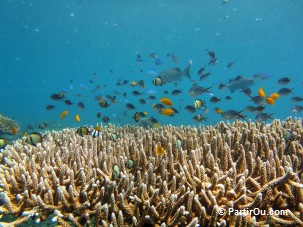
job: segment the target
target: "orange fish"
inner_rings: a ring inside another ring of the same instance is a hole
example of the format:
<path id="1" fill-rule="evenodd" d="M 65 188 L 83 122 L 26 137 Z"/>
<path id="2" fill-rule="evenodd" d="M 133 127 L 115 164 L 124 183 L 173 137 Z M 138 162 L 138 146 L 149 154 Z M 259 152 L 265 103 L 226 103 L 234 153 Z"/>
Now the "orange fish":
<path id="1" fill-rule="evenodd" d="M 27 133 L 25 132 L 22 133 L 24 138 L 25 137 L 27 136 Z"/>
<path id="2" fill-rule="evenodd" d="M 163 109 L 161 112 L 162 114 L 168 116 L 172 116 L 174 114 L 174 110 L 170 108 L 165 108 L 167 109 Z"/>
<path id="3" fill-rule="evenodd" d="M 214 111 L 218 114 L 222 114 L 223 110 L 219 108 L 214 108 Z"/>
<path id="4" fill-rule="evenodd" d="M 12 132 L 14 135 L 18 134 L 18 130 L 19 132 L 18 128 L 14 127 L 12 130 Z"/>
<path id="5" fill-rule="evenodd" d="M 161 103 L 169 106 L 173 106 L 173 105 L 172 101 L 168 98 L 161 98 L 160 101 Z"/>
<path id="6" fill-rule="evenodd" d="M 65 117 L 68 113 L 68 111 L 66 110 L 64 111 L 60 114 L 60 117 L 61 119 Z"/>
<path id="7" fill-rule="evenodd" d="M 258 95 L 261 97 L 265 97 L 266 95 L 262 87 L 260 87 L 258 91 Z"/>
<path id="8" fill-rule="evenodd" d="M 277 93 L 272 93 L 270 96 L 271 98 L 275 100 L 279 98 L 281 96 Z"/>
<path id="9" fill-rule="evenodd" d="M 155 149 L 156 155 L 160 156 L 161 155 L 163 154 L 165 150 L 164 149 L 161 145 L 157 145 Z"/>
<path id="10" fill-rule="evenodd" d="M 271 97 L 267 97 L 266 100 L 267 103 L 271 105 L 274 105 L 274 101 L 275 102 L 273 98 Z"/>
<path id="11" fill-rule="evenodd" d="M 75 120 L 78 122 L 80 122 L 80 118 L 78 114 L 75 115 Z"/>

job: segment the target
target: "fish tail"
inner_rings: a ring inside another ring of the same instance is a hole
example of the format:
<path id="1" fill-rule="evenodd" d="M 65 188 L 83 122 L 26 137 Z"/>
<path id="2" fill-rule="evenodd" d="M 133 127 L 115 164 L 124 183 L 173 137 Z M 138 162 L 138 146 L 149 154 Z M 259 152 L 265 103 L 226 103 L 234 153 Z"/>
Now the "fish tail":
<path id="1" fill-rule="evenodd" d="M 190 70 L 191 64 L 187 64 L 189 65 L 183 70 L 183 75 L 190 79 L 191 79 Z"/>

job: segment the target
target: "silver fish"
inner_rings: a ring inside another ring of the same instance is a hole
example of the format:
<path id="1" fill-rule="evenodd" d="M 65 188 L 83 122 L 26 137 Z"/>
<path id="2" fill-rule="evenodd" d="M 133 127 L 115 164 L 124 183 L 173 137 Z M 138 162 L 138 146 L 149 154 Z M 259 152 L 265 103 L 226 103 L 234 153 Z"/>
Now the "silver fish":
<path id="1" fill-rule="evenodd" d="M 291 112 L 296 114 L 297 113 L 301 112 L 303 110 L 303 106 L 300 106 L 296 105 L 291 108 Z"/>
<path id="2" fill-rule="evenodd" d="M 256 106 L 258 107 L 252 106 L 246 106 L 244 110 L 248 112 L 258 113 L 262 112 L 265 108 L 264 106 Z"/>
<path id="3" fill-rule="evenodd" d="M 278 92 L 279 95 L 281 96 L 285 96 L 293 92 L 291 91 L 294 89 L 286 88 L 281 88 Z"/>
<path id="4" fill-rule="evenodd" d="M 208 90 L 212 87 L 205 88 L 197 85 L 195 85 L 191 87 L 188 92 L 191 97 L 195 97 L 200 95 L 206 92 L 208 92 L 208 93 L 212 91 Z"/>
<path id="5" fill-rule="evenodd" d="M 274 114 L 272 113 L 273 114 L 264 113 L 260 113 L 256 115 L 255 120 L 258 122 L 263 122 L 268 120 L 269 119 L 273 119 L 271 116 Z"/>
<path id="6" fill-rule="evenodd" d="M 299 102 L 303 101 L 303 97 L 297 96 L 295 96 L 291 98 L 291 101 L 294 102 Z"/>
<path id="7" fill-rule="evenodd" d="M 191 63 L 190 61 L 188 65 L 182 72 L 181 69 L 176 67 L 177 68 L 172 68 L 162 71 L 157 77 L 161 79 L 162 79 L 163 83 L 176 81 L 180 81 L 182 78 L 182 76 L 186 76 L 187 78 L 191 79 L 190 72 Z"/>
<path id="8" fill-rule="evenodd" d="M 251 96 L 251 101 L 252 101 L 257 105 L 261 106 L 264 105 L 265 101 L 265 97 L 257 96 Z"/>
<path id="9" fill-rule="evenodd" d="M 229 80 L 230 81 L 226 84 L 226 88 L 227 87 L 230 89 L 231 93 L 232 93 L 238 89 L 248 88 L 249 87 L 253 85 L 254 84 L 254 80 L 246 77 L 241 76 L 237 76 L 236 78 Z"/>
<path id="10" fill-rule="evenodd" d="M 242 118 L 241 119 L 245 120 L 245 117 L 247 117 L 241 114 L 243 111 L 244 110 L 240 111 L 232 110 L 228 110 L 222 113 L 222 116 L 225 120 L 236 119 Z"/>

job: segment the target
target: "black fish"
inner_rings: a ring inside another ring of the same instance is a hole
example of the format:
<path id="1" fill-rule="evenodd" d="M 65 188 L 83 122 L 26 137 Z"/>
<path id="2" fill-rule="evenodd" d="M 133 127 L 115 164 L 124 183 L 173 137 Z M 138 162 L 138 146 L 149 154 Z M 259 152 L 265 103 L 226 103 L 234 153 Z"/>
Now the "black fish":
<path id="1" fill-rule="evenodd" d="M 48 105 L 44 108 L 47 110 L 52 110 L 56 107 L 53 105 Z"/>
<path id="2" fill-rule="evenodd" d="M 73 105 L 73 103 L 69 100 L 67 99 L 63 102 L 67 105 Z"/>
<path id="3" fill-rule="evenodd" d="M 78 108 L 83 110 L 85 107 L 84 103 L 82 102 L 78 102 L 77 104 Z"/>

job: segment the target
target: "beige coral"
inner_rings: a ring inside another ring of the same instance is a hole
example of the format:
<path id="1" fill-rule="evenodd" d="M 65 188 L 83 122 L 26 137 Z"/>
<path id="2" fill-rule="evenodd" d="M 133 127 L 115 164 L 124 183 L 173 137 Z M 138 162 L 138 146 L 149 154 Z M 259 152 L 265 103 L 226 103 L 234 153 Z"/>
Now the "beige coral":
<path id="1" fill-rule="evenodd" d="M 275 120 L 270 124 L 237 121 L 231 124 L 221 122 L 215 126 L 185 127 L 166 126 L 147 129 L 131 126 L 119 127 L 110 125 L 104 129 L 102 138 L 94 138 L 90 136 L 79 137 L 74 129 L 47 132 L 43 142 L 35 147 L 27 144 L 20 139 L 12 145 L 8 145 L 0 155 L 1 162 L 0 169 L 1 192 L 0 201 L 4 204 L 0 208 L 1 214 L 14 214 L 18 219 L 11 224 L 18 224 L 26 221 L 30 217 L 42 220 L 54 215 L 53 220 L 62 226 L 81 226 L 88 224 L 95 226 L 143 226 L 146 222 L 156 226 L 229 226 L 260 226 L 268 224 L 275 226 L 290 225 L 303 226 L 303 170 L 303 132 L 301 119 L 289 118 L 282 122 Z M 257 208 L 274 215 L 256 215 L 252 213 L 228 213 L 227 210 L 251 211 Z M 155 146 L 160 143 L 165 149 L 164 155 L 156 156 Z M 293 138 L 282 138 L 287 129 L 293 133 Z M 126 167 L 125 162 L 131 158 L 135 163 L 132 168 Z M 111 139 L 112 132 L 118 136 L 116 140 Z M 119 171 L 118 176 L 112 173 L 117 170 L 118 165 Z M 274 211 L 284 210 L 281 215 Z M 178 147 L 182 140 L 182 148 Z"/>

